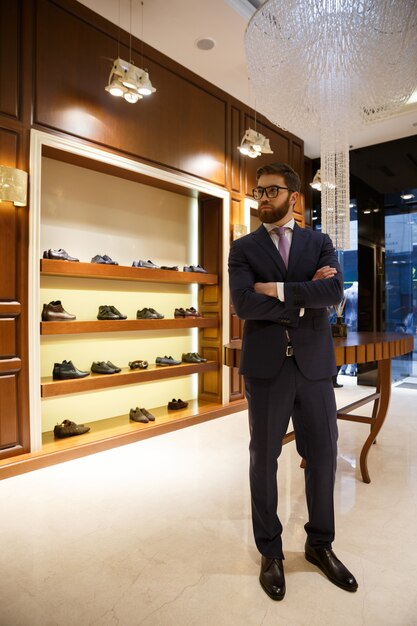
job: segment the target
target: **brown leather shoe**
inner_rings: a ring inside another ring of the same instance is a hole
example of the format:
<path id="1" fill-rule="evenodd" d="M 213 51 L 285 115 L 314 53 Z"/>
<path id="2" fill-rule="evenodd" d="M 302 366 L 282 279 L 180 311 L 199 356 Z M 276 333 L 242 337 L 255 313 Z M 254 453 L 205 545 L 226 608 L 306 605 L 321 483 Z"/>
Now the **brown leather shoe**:
<path id="1" fill-rule="evenodd" d="M 60 300 L 54 301 L 43 305 L 42 316 L 42 321 L 66 321 L 75 320 L 76 316 L 65 311 Z"/>
<path id="2" fill-rule="evenodd" d="M 268 596 L 274 600 L 279 601 L 284 598 L 286 589 L 283 563 L 282 559 L 270 559 L 262 555 L 260 575 L 259 580 L 262 587 Z"/>
<path id="3" fill-rule="evenodd" d="M 354 592 L 358 589 L 358 584 L 355 578 L 336 556 L 331 548 L 325 547 L 311 547 L 306 541 L 305 550 L 305 556 L 306 560 L 320 568 L 330 581 L 341 588 L 347 591 Z"/>

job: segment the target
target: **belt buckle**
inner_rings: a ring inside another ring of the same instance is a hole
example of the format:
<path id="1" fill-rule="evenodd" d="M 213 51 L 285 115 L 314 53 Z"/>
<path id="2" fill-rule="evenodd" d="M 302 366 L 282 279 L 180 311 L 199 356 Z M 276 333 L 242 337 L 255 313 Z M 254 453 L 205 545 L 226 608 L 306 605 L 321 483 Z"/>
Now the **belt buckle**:
<path id="1" fill-rule="evenodd" d="M 287 357 L 291 357 L 294 356 L 294 349 L 292 345 L 290 344 L 288 344 L 286 348 L 286 355 Z"/>

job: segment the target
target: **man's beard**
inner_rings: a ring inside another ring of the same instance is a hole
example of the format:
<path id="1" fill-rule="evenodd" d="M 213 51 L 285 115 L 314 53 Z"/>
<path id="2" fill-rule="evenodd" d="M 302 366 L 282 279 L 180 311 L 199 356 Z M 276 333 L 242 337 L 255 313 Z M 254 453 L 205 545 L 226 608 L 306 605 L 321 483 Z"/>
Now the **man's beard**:
<path id="1" fill-rule="evenodd" d="M 288 212 L 290 208 L 290 203 L 288 198 L 285 203 L 281 206 L 277 208 L 271 208 L 264 211 L 262 205 L 258 208 L 258 217 L 261 222 L 266 223 L 273 223 L 277 222 L 281 220 L 285 217 Z"/>

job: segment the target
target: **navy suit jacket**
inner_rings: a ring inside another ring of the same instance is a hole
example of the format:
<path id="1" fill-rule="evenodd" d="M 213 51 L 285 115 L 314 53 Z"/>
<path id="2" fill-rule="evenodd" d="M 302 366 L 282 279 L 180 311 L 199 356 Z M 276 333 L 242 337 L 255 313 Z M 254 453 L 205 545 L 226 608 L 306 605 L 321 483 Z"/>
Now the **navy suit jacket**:
<path id="1" fill-rule="evenodd" d="M 262 225 L 255 231 L 232 242 L 229 258 L 229 273 L 231 296 L 236 313 L 245 322 L 243 335 L 240 373 L 248 377 L 270 378 L 278 373 L 286 357 L 287 329 L 293 348 L 298 367 L 307 378 L 316 380 L 336 375 L 333 341 L 326 307 L 340 303 L 343 297 L 343 278 L 333 245 L 328 235 L 315 231 L 301 228 L 295 223 L 287 270 L 278 251 L 265 227 Z M 253 285 L 257 282 L 284 282 L 285 303 L 281 302 L 276 298 L 256 293 Z M 311 281 L 317 269 L 327 265 L 336 268 L 338 273 L 332 278 Z M 304 317 L 299 317 L 300 307 L 305 309 Z"/>

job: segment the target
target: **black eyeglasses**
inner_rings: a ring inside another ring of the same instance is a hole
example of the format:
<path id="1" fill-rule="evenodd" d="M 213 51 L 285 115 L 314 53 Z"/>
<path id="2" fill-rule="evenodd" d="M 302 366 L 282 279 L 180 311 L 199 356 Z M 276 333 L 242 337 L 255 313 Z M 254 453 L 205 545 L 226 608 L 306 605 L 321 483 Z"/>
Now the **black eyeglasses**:
<path id="1" fill-rule="evenodd" d="M 278 196 L 280 190 L 289 190 L 289 188 L 276 185 L 271 185 L 273 186 L 263 187 L 258 186 L 251 191 L 255 200 L 261 200 L 264 194 L 266 194 L 267 198 L 272 199 Z"/>

